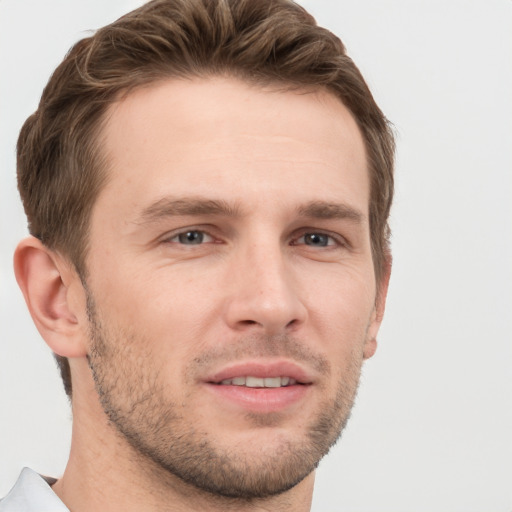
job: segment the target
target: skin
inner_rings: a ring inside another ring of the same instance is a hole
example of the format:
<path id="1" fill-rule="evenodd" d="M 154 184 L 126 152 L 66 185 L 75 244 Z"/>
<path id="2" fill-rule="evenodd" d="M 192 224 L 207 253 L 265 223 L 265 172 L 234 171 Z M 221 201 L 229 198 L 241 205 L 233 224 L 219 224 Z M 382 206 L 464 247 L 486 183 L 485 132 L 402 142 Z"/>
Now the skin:
<path id="1" fill-rule="evenodd" d="M 378 287 L 375 281 L 368 223 L 369 183 L 363 140 L 353 117 L 337 98 L 325 91 L 297 92 L 257 88 L 230 78 L 186 81 L 168 80 L 134 92 L 112 106 L 102 135 L 109 164 L 109 179 L 94 205 L 91 218 L 86 287 L 65 258 L 30 238 L 21 243 L 14 258 L 17 277 L 38 328 L 53 351 L 70 359 L 73 383 L 73 438 L 69 463 L 63 476 L 53 488 L 72 511 L 235 510 L 268 510 L 309 511 L 316 464 L 339 434 L 350 412 L 363 360 L 373 355 L 382 318 L 389 270 Z M 212 459 L 218 454 L 230 458 L 234 470 L 256 482 L 262 474 L 289 474 L 288 490 L 272 491 L 259 498 L 217 496 L 182 480 L 146 451 L 164 439 L 163 458 L 175 434 L 195 444 L 206 442 Z M 299 368 L 304 383 L 298 386 L 298 395 L 285 402 L 276 394 L 250 394 L 249 406 L 225 395 L 211 382 L 214 376 L 241 364 Z M 321 448 L 312 448 L 311 433 L 326 410 L 331 412 Z M 200 238 L 202 243 L 187 244 L 187 231 Z M 145 448 L 129 439 L 137 429 Z M 294 460 L 294 454 L 304 446 L 309 449 Z"/>

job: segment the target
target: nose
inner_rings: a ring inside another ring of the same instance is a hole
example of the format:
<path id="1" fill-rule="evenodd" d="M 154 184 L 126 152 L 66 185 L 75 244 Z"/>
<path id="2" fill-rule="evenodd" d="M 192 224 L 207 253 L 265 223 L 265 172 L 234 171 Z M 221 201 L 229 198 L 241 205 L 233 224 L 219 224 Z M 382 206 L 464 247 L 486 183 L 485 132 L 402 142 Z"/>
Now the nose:
<path id="1" fill-rule="evenodd" d="M 277 335 L 296 331 L 304 322 L 307 316 L 307 310 L 301 298 L 300 284 L 296 278 L 290 261 L 288 262 L 283 250 L 277 244 L 273 247 L 251 247 L 237 257 L 230 267 L 229 272 L 229 283 L 226 287 L 228 294 L 225 311 L 226 321 L 231 329 L 242 332 L 257 331 L 266 335 Z"/>

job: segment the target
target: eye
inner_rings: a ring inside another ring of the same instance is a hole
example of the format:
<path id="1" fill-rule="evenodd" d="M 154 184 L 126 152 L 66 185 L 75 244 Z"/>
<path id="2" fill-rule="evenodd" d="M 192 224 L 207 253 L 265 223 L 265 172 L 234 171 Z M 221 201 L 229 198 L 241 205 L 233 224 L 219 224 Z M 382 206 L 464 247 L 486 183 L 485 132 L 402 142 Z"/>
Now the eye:
<path id="1" fill-rule="evenodd" d="M 209 235 L 203 231 L 197 230 L 189 230 L 178 234 L 167 240 L 171 243 L 176 243 L 184 245 L 200 245 L 204 243 L 212 242 L 213 238 Z"/>
<path id="2" fill-rule="evenodd" d="M 306 233 L 296 240 L 295 244 L 302 244 L 313 247 L 326 247 L 330 246 L 337 245 L 337 242 L 332 237 L 324 233 L 312 232 L 310 233 Z"/>

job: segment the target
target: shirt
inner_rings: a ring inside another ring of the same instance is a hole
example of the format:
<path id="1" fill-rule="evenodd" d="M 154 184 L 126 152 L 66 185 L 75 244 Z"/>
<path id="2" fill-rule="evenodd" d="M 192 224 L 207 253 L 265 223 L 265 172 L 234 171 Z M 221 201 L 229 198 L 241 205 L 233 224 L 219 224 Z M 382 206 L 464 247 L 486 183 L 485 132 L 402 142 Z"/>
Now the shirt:
<path id="1" fill-rule="evenodd" d="M 51 489 L 50 485 L 54 483 L 55 479 L 43 477 L 32 470 L 24 467 L 16 483 L 6 497 L 0 500 L 0 512 L 69 512 L 69 510 Z"/>

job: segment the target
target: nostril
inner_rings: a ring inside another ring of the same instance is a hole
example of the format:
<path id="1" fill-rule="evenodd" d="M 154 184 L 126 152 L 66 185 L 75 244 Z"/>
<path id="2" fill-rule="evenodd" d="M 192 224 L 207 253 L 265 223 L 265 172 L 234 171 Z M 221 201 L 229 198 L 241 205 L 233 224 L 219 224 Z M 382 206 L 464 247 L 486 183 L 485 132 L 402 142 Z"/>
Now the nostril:
<path id="1" fill-rule="evenodd" d="M 244 320 L 239 322 L 241 323 L 239 324 L 246 325 L 253 325 L 257 324 L 257 322 L 253 320 Z"/>
<path id="2" fill-rule="evenodd" d="M 259 325 L 264 326 L 263 323 L 258 322 L 258 321 L 248 319 L 246 320 L 241 320 L 238 322 L 238 326 L 240 327 L 261 326 Z M 292 329 L 300 323 L 297 319 L 293 319 L 286 324 L 285 327 L 286 330 Z"/>

